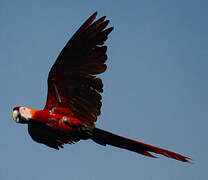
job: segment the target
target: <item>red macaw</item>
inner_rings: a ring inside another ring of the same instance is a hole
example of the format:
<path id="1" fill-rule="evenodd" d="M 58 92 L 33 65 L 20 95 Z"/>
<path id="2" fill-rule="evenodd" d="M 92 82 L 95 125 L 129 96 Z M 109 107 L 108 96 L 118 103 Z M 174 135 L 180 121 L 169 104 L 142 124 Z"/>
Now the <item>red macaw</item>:
<path id="1" fill-rule="evenodd" d="M 65 143 L 71 144 L 80 140 L 91 139 L 95 142 L 103 146 L 110 145 L 125 149 L 154 158 L 156 157 L 149 152 L 160 154 L 165 156 L 185 162 L 190 162 L 188 157 L 163 149 L 137 141 L 122 137 L 112 133 L 96 128 L 95 125 L 97 118 L 100 114 L 101 104 L 101 94 L 103 91 L 103 84 L 101 79 L 95 76 L 98 74 L 102 73 L 106 70 L 106 66 L 107 54 L 106 56 L 107 46 L 103 45 L 112 29 L 114 27 L 106 28 L 110 20 L 105 20 L 105 16 L 94 22 L 97 12 L 90 16 L 86 21 L 78 30 L 68 42 L 59 55 L 55 63 L 50 70 L 48 78 L 48 91 L 46 104 L 43 110 L 37 110 L 23 106 L 15 107 L 13 110 L 13 118 L 15 122 L 28 124 L 28 131 L 33 140 L 46 145 L 52 148 L 58 149 L 63 147 Z"/>

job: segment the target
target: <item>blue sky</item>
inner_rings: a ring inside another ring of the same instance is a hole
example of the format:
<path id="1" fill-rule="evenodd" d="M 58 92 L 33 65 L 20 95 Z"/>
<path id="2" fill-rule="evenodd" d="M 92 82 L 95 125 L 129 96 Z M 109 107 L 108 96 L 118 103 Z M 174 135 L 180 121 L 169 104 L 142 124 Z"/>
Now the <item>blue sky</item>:
<path id="1" fill-rule="evenodd" d="M 78 179 L 95 180 L 118 179 L 167 180 L 186 179 L 190 180 L 207 179 L 207 159 L 208 146 L 207 142 L 208 118 L 208 85 L 207 81 L 208 71 L 208 34 L 207 11 L 208 5 L 207 1 L 200 0 L 196 1 L 190 0 L 166 0 L 112 1 L 108 0 L 102 1 L 39 1 L 12 1 L 0 0 L 0 64 L 1 100 L 0 104 L 1 112 L 1 146 L 0 179 L 5 180 L 13 179 L 18 180 L 28 179 L 33 180 Z M 104 87 L 102 113 L 97 122 L 97 127 L 125 136 L 186 155 L 194 159 L 194 164 L 187 164 L 160 156 L 157 160 L 109 146 L 105 147 L 100 146 L 90 141 L 82 141 L 74 145 L 66 145 L 63 150 L 57 151 L 36 143 L 30 138 L 25 125 L 15 124 L 12 119 L 12 107 L 19 105 L 23 105 L 38 109 L 44 108 L 47 91 L 47 85 L 46 81 L 49 70 L 61 50 L 69 39 L 83 22 L 87 18 L 95 11 L 99 12 L 98 17 L 105 15 L 111 21 L 110 25 L 116 27 L 107 40 L 108 50 L 108 69 L 102 76 L 105 85 Z"/>

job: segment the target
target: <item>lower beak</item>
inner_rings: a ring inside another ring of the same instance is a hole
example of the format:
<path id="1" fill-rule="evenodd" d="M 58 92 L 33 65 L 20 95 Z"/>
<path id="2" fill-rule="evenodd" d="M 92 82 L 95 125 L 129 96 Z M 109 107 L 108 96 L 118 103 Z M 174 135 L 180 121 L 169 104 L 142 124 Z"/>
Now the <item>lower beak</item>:
<path id="1" fill-rule="evenodd" d="M 13 120 L 18 123 L 19 122 L 18 117 L 19 119 L 19 112 L 16 110 L 14 110 L 13 113 Z"/>

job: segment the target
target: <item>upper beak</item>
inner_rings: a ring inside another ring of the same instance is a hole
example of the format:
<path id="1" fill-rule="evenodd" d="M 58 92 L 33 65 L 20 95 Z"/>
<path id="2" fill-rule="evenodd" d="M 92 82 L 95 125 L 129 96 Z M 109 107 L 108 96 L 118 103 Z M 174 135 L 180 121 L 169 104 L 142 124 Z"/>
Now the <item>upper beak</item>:
<path id="1" fill-rule="evenodd" d="M 14 110 L 13 113 L 13 120 L 16 122 L 18 122 L 19 114 L 20 113 L 16 110 Z"/>

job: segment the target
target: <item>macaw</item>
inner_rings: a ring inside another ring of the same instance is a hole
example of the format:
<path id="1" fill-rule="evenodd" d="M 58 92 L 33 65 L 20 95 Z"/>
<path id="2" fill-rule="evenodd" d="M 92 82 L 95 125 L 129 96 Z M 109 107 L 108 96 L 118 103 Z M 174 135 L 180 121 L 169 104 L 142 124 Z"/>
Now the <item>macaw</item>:
<path id="1" fill-rule="evenodd" d="M 22 106 L 15 107 L 13 110 L 13 120 L 18 123 L 28 124 L 28 131 L 33 140 L 46 145 L 52 148 L 58 149 L 63 148 L 63 144 L 71 144 L 83 140 L 90 139 L 99 144 L 104 146 L 109 145 L 115 146 L 121 148 L 154 158 L 156 157 L 151 152 L 164 155 L 164 156 L 185 162 L 190 162 L 188 157 L 173 152 L 124 137 L 105 131 L 95 127 L 95 123 L 101 112 L 101 94 L 103 91 L 103 84 L 101 79 L 95 75 L 105 72 L 107 56 L 106 53 L 108 47 L 103 44 L 114 27 L 106 28 L 110 20 L 105 20 L 105 16 L 95 21 L 98 12 L 96 12 L 89 17 L 67 43 L 59 55 L 51 69 L 48 76 L 48 93 L 45 107 L 41 110 L 36 110 L 28 107 Z"/>

